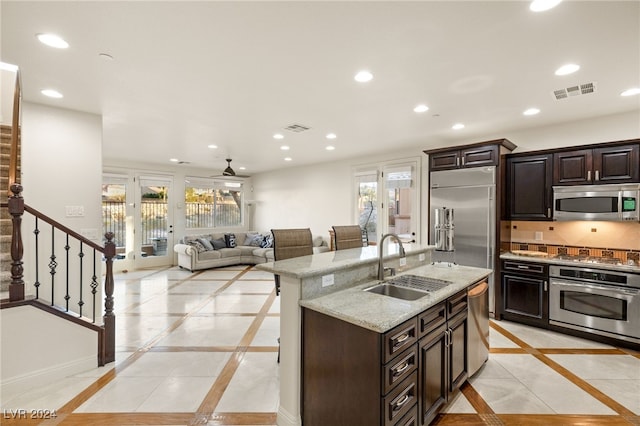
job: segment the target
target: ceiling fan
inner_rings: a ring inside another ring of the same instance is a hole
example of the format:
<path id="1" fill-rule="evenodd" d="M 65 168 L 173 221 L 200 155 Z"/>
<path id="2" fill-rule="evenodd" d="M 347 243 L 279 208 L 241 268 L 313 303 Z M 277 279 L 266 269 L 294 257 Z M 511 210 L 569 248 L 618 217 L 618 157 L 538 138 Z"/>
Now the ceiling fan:
<path id="1" fill-rule="evenodd" d="M 235 171 L 231 168 L 231 163 L 232 159 L 228 158 L 224 160 L 227 161 L 227 166 L 223 171 L 221 175 L 217 175 L 216 177 L 231 177 L 246 178 L 251 176 L 245 175 L 237 175 Z"/>

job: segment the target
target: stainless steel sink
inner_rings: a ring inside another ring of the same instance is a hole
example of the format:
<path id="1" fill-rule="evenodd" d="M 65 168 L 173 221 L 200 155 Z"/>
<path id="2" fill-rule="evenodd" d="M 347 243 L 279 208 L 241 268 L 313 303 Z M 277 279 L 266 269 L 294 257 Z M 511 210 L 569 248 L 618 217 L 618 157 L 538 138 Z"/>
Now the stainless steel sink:
<path id="1" fill-rule="evenodd" d="M 382 283 L 363 290 L 369 292 L 405 300 L 416 300 L 427 295 L 426 292 L 414 290 L 391 284 L 386 283 Z"/>
<path id="2" fill-rule="evenodd" d="M 427 295 L 429 292 L 441 289 L 452 283 L 449 281 L 418 276 L 409 274 L 396 277 L 390 280 L 365 289 L 363 290 L 369 292 L 405 300 L 416 300 Z"/>
<path id="3" fill-rule="evenodd" d="M 392 279 L 386 282 L 393 285 L 394 285 L 421 291 L 426 291 L 426 292 L 439 290 L 447 286 L 453 282 L 450 281 L 425 277 L 415 275 L 407 274 Z"/>

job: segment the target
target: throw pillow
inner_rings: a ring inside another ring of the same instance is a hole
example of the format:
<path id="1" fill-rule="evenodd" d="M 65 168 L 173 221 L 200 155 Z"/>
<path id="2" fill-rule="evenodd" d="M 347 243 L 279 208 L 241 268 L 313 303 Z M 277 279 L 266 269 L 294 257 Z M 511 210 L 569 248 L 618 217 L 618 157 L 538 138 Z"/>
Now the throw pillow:
<path id="1" fill-rule="evenodd" d="M 191 240 L 193 241 L 188 241 L 185 243 L 195 248 L 198 253 L 200 253 L 206 251 L 205 247 L 204 247 L 200 241 L 196 240 Z"/>
<path id="2" fill-rule="evenodd" d="M 246 237 L 242 245 L 247 246 L 252 246 L 257 236 L 259 236 L 258 234 L 254 233 L 248 233 L 247 232 Z"/>
<path id="3" fill-rule="evenodd" d="M 261 246 L 263 242 L 263 236 L 259 234 L 255 234 L 252 240 L 249 245 L 255 247 L 261 247 Z"/>
<path id="4" fill-rule="evenodd" d="M 211 241 L 214 250 L 218 250 L 224 248 L 226 248 L 226 243 L 224 238 L 221 238 L 212 240 Z"/>
<path id="5" fill-rule="evenodd" d="M 205 238 L 198 238 L 197 241 L 198 241 L 205 247 L 206 251 L 209 251 L 214 249 L 209 239 Z"/>
<path id="6" fill-rule="evenodd" d="M 265 248 L 269 248 L 273 247 L 273 237 L 271 233 L 270 233 L 263 236 L 263 240 L 261 246 L 259 247 Z"/>
<path id="7" fill-rule="evenodd" d="M 235 234 L 231 233 L 224 235 L 226 246 L 226 247 L 231 248 L 235 248 L 237 244 L 236 242 L 236 238 Z"/>

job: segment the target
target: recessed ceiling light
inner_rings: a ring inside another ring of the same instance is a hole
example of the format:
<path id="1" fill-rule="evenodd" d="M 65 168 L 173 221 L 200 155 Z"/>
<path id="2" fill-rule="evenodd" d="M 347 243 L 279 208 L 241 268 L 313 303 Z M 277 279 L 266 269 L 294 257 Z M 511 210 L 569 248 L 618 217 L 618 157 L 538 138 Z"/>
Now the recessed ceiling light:
<path id="1" fill-rule="evenodd" d="M 555 75 L 560 76 L 568 75 L 573 73 L 579 70 L 580 66 L 576 64 L 565 64 L 559 68 L 555 71 Z"/>
<path id="2" fill-rule="evenodd" d="M 419 104 L 412 110 L 417 113 L 421 113 L 425 112 L 429 110 L 428 106 L 423 104 Z"/>
<path id="3" fill-rule="evenodd" d="M 285 145 L 284 145 L 280 147 L 281 150 L 286 151 L 290 149 L 290 147 Z"/>
<path id="4" fill-rule="evenodd" d="M 361 71 L 360 71 L 355 75 L 354 79 L 359 82 L 367 82 L 371 80 L 372 80 L 373 76 L 370 71 L 363 70 Z"/>
<path id="5" fill-rule="evenodd" d="M 45 89 L 41 91 L 42 94 L 48 97 L 55 98 L 60 99 L 58 98 L 63 98 L 63 95 L 59 92 L 53 89 Z"/>
<path id="6" fill-rule="evenodd" d="M 37 34 L 36 36 L 40 42 L 48 46 L 61 49 L 65 49 L 69 47 L 69 44 L 65 40 L 58 36 L 54 34 Z"/>
<path id="7" fill-rule="evenodd" d="M 172 158 L 168 161 L 173 162 L 179 162 L 179 159 L 175 158 Z"/>
<path id="8" fill-rule="evenodd" d="M 537 108 L 529 108 L 523 112 L 523 115 L 530 116 L 538 114 L 541 111 Z"/>
<path id="9" fill-rule="evenodd" d="M 210 149 L 217 149 L 218 147 L 218 146 L 214 144 L 211 144 L 206 146 Z"/>
<path id="10" fill-rule="evenodd" d="M 241 166 L 240 165 L 239 170 L 246 170 L 246 167 L 245 166 Z"/>
<path id="11" fill-rule="evenodd" d="M 286 157 L 285 156 L 284 161 L 292 161 L 292 158 L 290 157 Z"/>
<path id="12" fill-rule="evenodd" d="M 337 137 L 338 136 L 334 133 L 328 133 L 326 136 L 327 139 L 336 139 Z"/>
<path id="13" fill-rule="evenodd" d="M 276 139 L 282 139 L 285 137 L 281 134 L 277 133 L 273 135 L 273 138 Z"/>
<path id="14" fill-rule="evenodd" d="M 539 12 L 544 11 L 551 9 L 556 6 L 562 1 L 560 0 L 533 0 L 530 4 L 530 10 L 535 12 Z"/>
<path id="15" fill-rule="evenodd" d="M 335 147 L 330 145 L 328 147 L 327 145 L 325 149 L 329 151 L 335 150 Z"/>
<path id="16" fill-rule="evenodd" d="M 640 88 L 636 87 L 637 88 L 631 88 L 624 91 L 619 95 L 623 96 L 631 96 L 640 94 Z"/>
<path id="17" fill-rule="evenodd" d="M 463 129 L 466 126 L 462 123 L 457 123 L 452 126 L 452 129 L 457 130 Z"/>

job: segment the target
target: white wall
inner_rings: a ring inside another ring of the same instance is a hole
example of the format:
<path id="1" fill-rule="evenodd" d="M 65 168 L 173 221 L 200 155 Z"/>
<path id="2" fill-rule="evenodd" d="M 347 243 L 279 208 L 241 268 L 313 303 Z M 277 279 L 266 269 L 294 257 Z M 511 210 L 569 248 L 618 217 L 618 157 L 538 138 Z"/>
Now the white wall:
<path id="1" fill-rule="evenodd" d="M 260 174 L 258 178 L 253 178 L 253 193 L 249 192 L 246 197 L 255 200 L 255 229 L 266 230 L 277 228 L 310 228 L 314 235 L 321 235 L 328 241 L 331 225 L 350 224 L 354 222 L 351 199 L 351 169 L 348 162 L 342 162 L 311 166 L 288 168 L 278 171 Z"/>
<path id="2" fill-rule="evenodd" d="M 640 138 L 640 111 L 633 112 L 520 131 L 507 132 L 450 143 L 446 141 L 434 145 L 433 141 L 403 152 L 391 151 L 386 155 L 379 155 L 332 163 L 327 163 L 253 175 L 253 194 L 247 196 L 257 201 L 255 213 L 257 229 L 297 227 L 310 227 L 314 234 L 328 235 L 328 229 L 335 224 L 350 224 L 354 222 L 353 212 L 355 196 L 352 186 L 352 169 L 360 164 L 373 163 L 398 158 L 420 156 L 424 157 L 421 174 L 423 195 L 428 191 L 427 173 L 428 163 L 426 155 L 422 151 L 429 148 L 461 145 L 489 140 L 507 138 L 519 147 L 513 152 L 520 152 L 629 139 Z M 427 214 L 420 214 L 422 226 L 421 235 L 426 235 L 425 224 L 429 224 Z M 426 208 L 426 197 L 422 196 L 420 204 L 423 212 Z"/>
<path id="3" fill-rule="evenodd" d="M 4 69 L 0 69 L 0 124 L 11 126 L 13 118 L 13 106 L 16 83 L 17 74 L 15 71 L 11 71 Z"/>
<path id="4" fill-rule="evenodd" d="M 102 124 L 100 116 L 31 103 L 22 102 L 22 183 L 25 203 L 65 226 L 88 237 L 98 244 L 103 246 L 101 201 L 102 163 Z M 25 245 L 25 280 L 28 284 L 35 282 L 34 251 L 33 225 L 29 215 L 25 215 L 22 234 Z M 39 280 L 46 284 L 49 270 L 47 266 L 51 250 L 45 251 L 52 244 L 47 235 L 49 227 L 41 224 L 40 244 L 43 251 L 39 258 Z M 63 237 L 57 237 L 56 260 L 59 266 L 55 278 L 57 291 L 64 291 L 63 286 L 66 266 L 65 251 L 60 245 L 64 245 Z M 102 316 L 102 262 L 97 263 L 98 290 L 98 316 Z M 66 206 L 82 207 L 84 211 L 82 216 L 67 217 Z M 71 251 L 69 271 L 73 271 L 79 260 L 74 247 Z M 93 271 L 91 259 L 91 271 L 88 266 L 84 268 L 83 281 L 89 283 Z M 41 296 L 51 300 L 50 293 L 43 284 Z M 78 286 L 71 285 L 71 293 L 77 292 Z M 33 293 L 33 289 L 28 287 L 26 292 Z M 86 292 L 83 297 L 88 302 Z"/>
<path id="5" fill-rule="evenodd" d="M 22 306 L 0 310 L 0 330 L 2 337 L 2 345 L 0 345 L 0 384 L 3 400 L 9 400 L 14 395 L 97 367 L 98 336 L 96 332 L 57 317 L 31 306 Z M 33 324 L 32 328 L 25 329 L 25 324 Z M 22 407 L 26 408 L 40 408 L 38 407 Z"/>
<path id="6" fill-rule="evenodd" d="M 550 126 L 534 127 L 524 130 L 488 134 L 484 137 L 477 138 L 458 143 L 463 144 L 501 138 L 505 138 L 517 145 L 515 153 L 572 146 L 640 138 L 640 109 L 630 112 L 559 124 Z"/>

